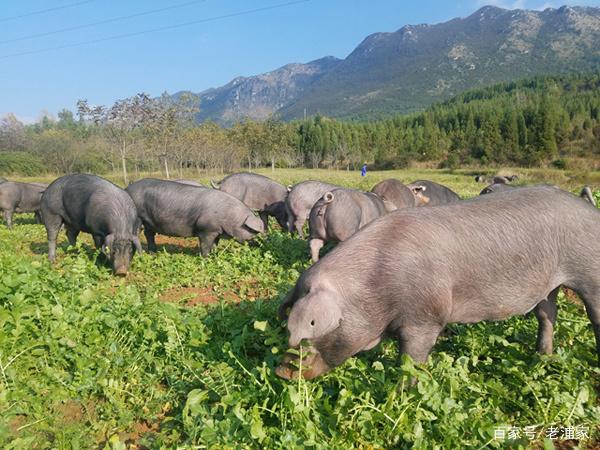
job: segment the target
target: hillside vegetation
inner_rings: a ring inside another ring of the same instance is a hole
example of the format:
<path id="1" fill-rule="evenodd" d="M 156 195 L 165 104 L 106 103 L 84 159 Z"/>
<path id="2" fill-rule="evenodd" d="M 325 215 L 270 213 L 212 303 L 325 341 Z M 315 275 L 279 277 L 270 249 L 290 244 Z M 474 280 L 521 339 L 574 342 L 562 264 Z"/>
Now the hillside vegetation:
<path id="1" fill-rule="evenodd" d="M 168 98 L 152 99 L 142 94 L 107 108 L 90 106 L 80 101 L 76 119 L 72 112 L 63 110 L 56 121 L 45 119 L 35 125 L 25 126 L 9 115 L 0 124 L 0 174 L 66 173 L 85 171 L 110 174 L 120 169 L 123 181 L 138 177 L 141 172 L 162 171 L 164 176 L 181 176 L 191 170 L 198 175 L 208 171 L 226 172 L 264 167 L 357 168 L 364 162 L 383 168 L 440 166 L 452 169 L 466 165 L 476 167 L 508 165 L 527 167 L 552 166 L 560 169 L 593 170 L 600 165 L 600 73 L 541 77 L 466 92 L 446 102 L 433 105 L 423 113 L 396 116 L 375 122 L 348 122 L 318 116 L 305 121 L 279 122 L 271 119 L 264 122 L 244 121 L 226 129 L 213 123 L 195 124 L 193 100 L 182 96 L 175 104 Z"/>

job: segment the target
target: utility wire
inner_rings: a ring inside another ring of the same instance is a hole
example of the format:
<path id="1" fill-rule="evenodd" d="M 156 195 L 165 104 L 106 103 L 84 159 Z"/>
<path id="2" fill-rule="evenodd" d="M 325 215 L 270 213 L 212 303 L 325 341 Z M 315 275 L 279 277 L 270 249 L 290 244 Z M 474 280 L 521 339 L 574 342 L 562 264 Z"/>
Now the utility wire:
<path id="1" fill-rule="evenodd" d="M 93 2 L 94 0 L 87 0 L 65 5 L 32 12 L 10 17 L 0 18 L 0 22 L 4 22 L 28 17 L 47 13 L 65 9 Z"/>
<path id="2" fill-rule="evenodd" d="M 0 44 L 4 44 L 22 41 L 72 31 L 88 28 L 99 25 L 101 25 L 134 18 L 179 8 L 199 3 L 205 2 L 208 0 L 195 0 L 166 7 L 118 17 L 111 18 L 86 24 L 69 27 L 46 32 L 29 35 L 7 40 L 0 41 Z"/>
<path id="3" fill-rule="evenodd" d="M 312 0 L 296 0 L 269 6 L 263 7 L 202 19 L 166 26 L 135 32 L 111 36 L 103 38 L 58 46 L 29 51 L 8 54 L 0 56 L 0 60 L 18 56 L 42 53 L 50 51 L 75 47 L 131 37 L 189 26 L 204 23 L 230 18 L 253 14 L 259 12 L 281 8 L 311 1 Z"/>

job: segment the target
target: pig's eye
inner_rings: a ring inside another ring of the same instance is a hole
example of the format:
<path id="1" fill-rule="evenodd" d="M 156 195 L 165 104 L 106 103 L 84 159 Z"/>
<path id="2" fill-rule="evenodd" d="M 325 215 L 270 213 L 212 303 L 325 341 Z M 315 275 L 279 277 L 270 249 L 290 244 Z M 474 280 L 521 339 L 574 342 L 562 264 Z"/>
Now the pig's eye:
<path id="1" fill-rule="evenodd" d="M 310 325 L 313 326 L 315 325 L 315 321 L 313 320 L 311 320 Z"/>

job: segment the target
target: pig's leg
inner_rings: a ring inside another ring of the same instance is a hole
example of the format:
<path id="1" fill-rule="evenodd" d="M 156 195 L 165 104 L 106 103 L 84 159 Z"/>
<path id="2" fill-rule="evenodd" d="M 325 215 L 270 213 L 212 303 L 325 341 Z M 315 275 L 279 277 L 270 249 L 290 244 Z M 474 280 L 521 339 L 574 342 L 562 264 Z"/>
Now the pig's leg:
<path id="1" fill-rule="evenodd" d="M 267 212 L 265 211 L 260 211 L 259 214 L 259 216 L 262 221 L 264 226 L 264 230 L 267 231 L 268 229 L 268 225 L 269 217 Z"/>
<path id="2" fill-rule="evenodd" d="M 430 324 L 421 324 L 418 326 L 404 326 L 397 334 L 398 338 L 400 353 L 410 355 L 414 361 L 422 363 L 426 362 L 429 352 L 436 342 L 437 338 L 443 329 L 442 325 L 432 323 Z"/>
<path id="3" fill-rule="evenodd" d="M 598 366 L 600 366 L 600 285 L 598 287 L 576 290 L 581 297 L 584 303 L 587 314 L 592 324 L 592 327 L 594 331 L 596 341 L 596 345 L 598 360 Z"/>
<path id="4" fill-rule="evenodd" d="M 289 233 L 293 233 L 294 229 L 295 217 L 293 213 L 288 209 L 287 205 L 286 204 L 287 220 L 287 229 Z"/>
<path id="5" fill-rule="evenodd" d="M 3 214 L 4 220 L 8 229 L 12 229 L 12 216 L 13 212 L 9 210 L 4 210 Z"/>
<path id="6" fill-rule="evenodd" d="M 303 229 L 306 219 L 302 217 L 297 217 L 294 223 L 294 227 L 296 230 L 300 238 L 304 238 Z"/>
<path id="7" fill-rule="evenodd" d="M 538 320 L 537 351 L 542 354 L 551 354 L 553 350 L 553 330 L 557 315 L 557 311 L 556 298 L 560 289 L 559 287 L 550 292 L 550 293 L 546 299 L 542 301 L 535 307 L 534 312 Z"/>
<path id="8" fill-rule="evenodd" d="M 152 252 L 156 252 L 157 246 L 156 248 L 155 237 L 155 231 L 146 226 L 144 226 L 144 234 L 146 238 L 148 246 L 148 251 L 154 253 Z"/>
<path id="9" fill-rule="evenodd" d="M 65 226 L 66 232 L 67 237 L 70 245 L 75 246 L 76 245 L 76 241 L 79 234 L 79 231 L 74 229 L 67 226 Z"/>
<path id="10" fill-rule="evenodd" d="M 317 262 L 319 259 L 319 252 L 321 248 L 322 248 L 324 244 L 323 240 L 316 238 L 312 238 L 309 243 L 311 255 L 313 262 Z"/>
<path id="11" fill-rule="evenodd" d="M 40 210 L 36 210 L 34 213 L 35 220 L 37 224 L 42 224 L 43 222 L 43 221 Z"/>
<path id="12" fill-rule="evenodd" d="M 201 254 L 205 257 L 209 254 L 213 246 L 219 235 L 219 232 L 214 232 L 204 231 L 198 235 Z"/>
<path id="13" fill-rule="evenodd" d="M 47 233 L 48 245 L 48 257 L 49 261 L 54 262 L 56 257 L 56 241 L 62 225 L 62 219 L 60 216 L 56 215 L 45 214 L 45 225 Z"/>

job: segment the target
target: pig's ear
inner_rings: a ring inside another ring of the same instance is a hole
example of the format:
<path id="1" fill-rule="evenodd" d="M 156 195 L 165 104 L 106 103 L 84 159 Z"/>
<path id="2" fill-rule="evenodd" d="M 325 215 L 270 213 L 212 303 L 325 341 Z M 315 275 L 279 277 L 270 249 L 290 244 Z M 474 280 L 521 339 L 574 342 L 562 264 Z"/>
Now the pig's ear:
<path id="1" fill-rule="evenodd" d="M 132 241 L 136 250 L 139 254 L 142 254 L 143 252 L 141 244 L 138 236 L 136 235 L 132 235 Z"/>
<path id="2" fill-rule="evenodd" d="M 288 185 L 287 188 L 288 193 L 291 192 L 291 191 L 293 187 L 293 185 Z"/>
<path id="3" fill-rule="evenodd" d="M 290 309 L 293 305 L 297 299 L 295 286 L 286 296 L 282 302 L 278 309 L 278 315 L 280 320 L 284 320 L 288 318 Z"/>
<path id="4" fill-rule="evenodd" d="M 418 185 L 414 185 L 416 186 L 411 186 L 411 189 L 414 195 L 421 193 L 423 193 L 425 190 L 426 192 L 426 186 Z"/>
<path id="5" fill-rule="evenodd" d="M 257 217 L 253 214 L 250 214 L 246 219 L 244 223 L 245 226 L 251 230 L 260 233 L 264 231 L 264 225 L 262 221 Z"/>
<path id="6" fill-rule="evenodd" d="M 107 250 L 110 251 L 112 247 L 113 241 L 114 243 L 114 234 L 111 233 L 105 237 L 103 246 L 102 247 L 102 251 L 106 252 Z"/>

